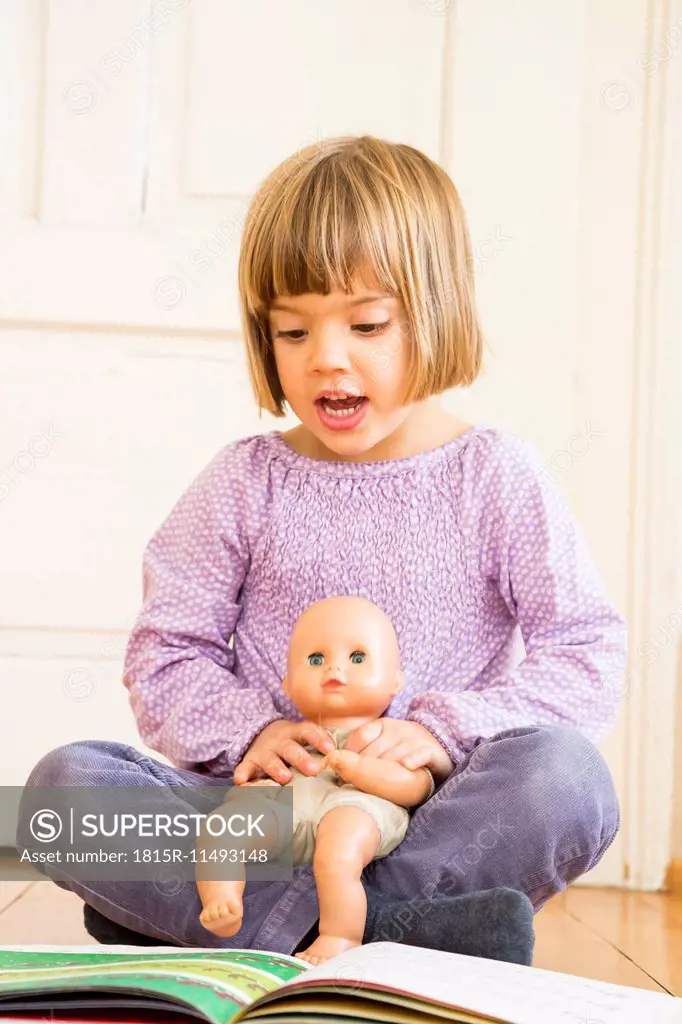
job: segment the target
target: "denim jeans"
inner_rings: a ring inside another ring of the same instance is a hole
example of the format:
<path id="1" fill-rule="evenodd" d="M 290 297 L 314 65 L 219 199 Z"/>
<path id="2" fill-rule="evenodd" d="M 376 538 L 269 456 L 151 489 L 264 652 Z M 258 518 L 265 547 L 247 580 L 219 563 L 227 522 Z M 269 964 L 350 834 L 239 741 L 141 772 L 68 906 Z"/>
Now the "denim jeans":
<path id="1" fill-rule="evenodd" d="M 616 835 L 620 821 L 618 802 L 609 770 L 596 747 L 575 730 L 565 727 L 527 727 L 508 730 L 480 743 L 439 787 L 430 799 L 413 812 L 405 839 L 387 856 L 368 864 L 362 882 L 387 896 L 408 901 L 414 897 L 452 896 L 503 886 L 525 892 L 536 910 L 600 860 Z M 111 920 L 166 943 L 187 946 L 261 949 L 291 954 L 320 916 L 311 864 L 294 867 L 292 880 L 247 882 L 244 894 L 244 916 L 241 930 L 230 939 L 220 939 L 199 923 L 201 905 L 194 881 L 186 881 L 179 890 L 165 893 L 151 881 L 82 881 L 60 877 L 55 883 L 72 891 Z M 128 745 L 105 741 L 81 741 L 55 748 L 41 759 L 26 782 L 28 786 L 112 786 L 123 785 L 184 786 L 230 785 L 230 777 L 218 778 L 167 766 Z M 26 849 L 38 849 L 23 820 L 19 822 L 18 840 Z M 49 875 L 49 865 L 39 869 Z M 401 941 L 398 934 L 386 938 Z"/>

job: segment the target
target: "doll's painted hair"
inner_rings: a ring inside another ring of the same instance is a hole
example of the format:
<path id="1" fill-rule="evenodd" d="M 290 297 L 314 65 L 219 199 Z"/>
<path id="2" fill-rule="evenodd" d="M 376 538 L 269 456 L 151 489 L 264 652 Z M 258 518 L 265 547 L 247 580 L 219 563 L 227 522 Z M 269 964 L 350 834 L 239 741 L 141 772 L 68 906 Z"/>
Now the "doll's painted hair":
<path id="1" fill-rule="evenodd" d="M 269 326 L 269 307 L 278 296 L 349 291 L 352 274 L 369 270 L 381 289 L 400 298 L 406 312 L 405 327 L 411 340 L 407 402 L 413 402 L 474 381 L 481 367 L 483 340 L 475 308 L 473 260 L 465 214 L 456 187 L 443 169 L 415 147 L 368 136 L 329 138 L 299 150 L 272 171 L 253 198 L 245 219 L 238 270 L 240 304 L 251 382 L 259 407 L 277 416 L 285 416 L 285 399 L 278 377 Z"/>

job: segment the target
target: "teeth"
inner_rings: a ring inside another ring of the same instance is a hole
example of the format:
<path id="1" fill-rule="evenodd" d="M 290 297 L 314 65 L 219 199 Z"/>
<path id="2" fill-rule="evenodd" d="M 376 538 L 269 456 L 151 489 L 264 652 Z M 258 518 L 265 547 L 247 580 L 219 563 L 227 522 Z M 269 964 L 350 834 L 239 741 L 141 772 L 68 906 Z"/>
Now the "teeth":
<path id="1" fill-rule="evenodd" d="M 329 416 L 340 418 L 347 417 L 357 412 L 358 404 L 352 407 L 337 409 L 329 405 L 327 400 L 323 398 L 323 404 L 326 412 Z"/>

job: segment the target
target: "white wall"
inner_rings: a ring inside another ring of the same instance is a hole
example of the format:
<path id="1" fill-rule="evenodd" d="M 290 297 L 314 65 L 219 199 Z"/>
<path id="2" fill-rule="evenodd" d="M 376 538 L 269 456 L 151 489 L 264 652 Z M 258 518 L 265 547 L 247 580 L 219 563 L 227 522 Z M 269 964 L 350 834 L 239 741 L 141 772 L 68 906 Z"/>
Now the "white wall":
<path id="1" fill-rule="evenodd" d="M 651 56 L 682 15 L 682 0 L 574 0 L 490 0 L 377 0 L 318 5 L 295 0 L 226 4 L 216 0 L 4 0 L 0 15 L 0 148 L 7 157 L 0 185 L 0 676 L 7 699 L 0 755 L 0 783 L 20 784 L 46 749 L 82 737 L 139 742 L 120 679 L 125 637 L 140 603 L 142 547 L 181 492 L 217 449 L 235 437 L 294 424 L 256 415 L 251 399 L 237 317 L 236 266 L 240 230 L 248 199 L 266 173 L 290 152 L 321 137 L 368 132 L 421 147 L 449 170 L 466 203 L 478 266 L 478 296 L 489 343 L 485 373 L 470 392 L 449 395 L 449 405 L 462 416 L 514 429 L 539 447 L 581 521 L 616 604 L 629 615 L 635 652 L 674 606 L 681 579 L 670 526 L 680 500 L 658 460 L 658 438 L 679 439 L 679 364 L 670 359 L 679 317 L 680 221 L 670 183 L 681 178 L 680 136 L 672 131 L 674 109 L 680 111 L 682 53 L 655 66 Z M 674 674 L 667 653 L 650 666 L 636 652 L 628 681 L 609 681 L 622 712 L 617 731 L 604 746 L 624 804 L 624 832 L 592 880 L 658 885 L 668 852 Z"/>

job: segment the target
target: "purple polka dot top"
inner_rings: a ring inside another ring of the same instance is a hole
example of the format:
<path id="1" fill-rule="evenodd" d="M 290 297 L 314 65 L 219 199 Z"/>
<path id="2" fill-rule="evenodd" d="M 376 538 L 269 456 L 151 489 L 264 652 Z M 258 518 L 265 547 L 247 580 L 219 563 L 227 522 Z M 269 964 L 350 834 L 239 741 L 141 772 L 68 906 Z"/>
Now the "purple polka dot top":
<path id="1" fill-rule="evenodd" d="M 178 766 L 228 776 L 261 730 L 274 720 L 302 718 L 282 690 L 289 636 L 298 616 L 312 602 L 334 595 L 360 595 L 378 604 L 393 621 L 400 647 L 406 685 L 385 714 L 422 723 L 457 763 L 483 739 L 512 728 L 531 725 L 570 725 L 597 743 L 612 727 L 618 705 L 612 696 L 625 669 L 627 628 L 610 601 L 567 503 L 534 448 L 508 431 L 476 425 L 439 448 L 398 460 L 360 463 L 315 460 L 292 451 L 279 430 L 244 438 L 225 446 L 189 486 L 147 544 L 143 562 L 143 604 L 127 645 L 123 677 L 142 740 Z"/>

